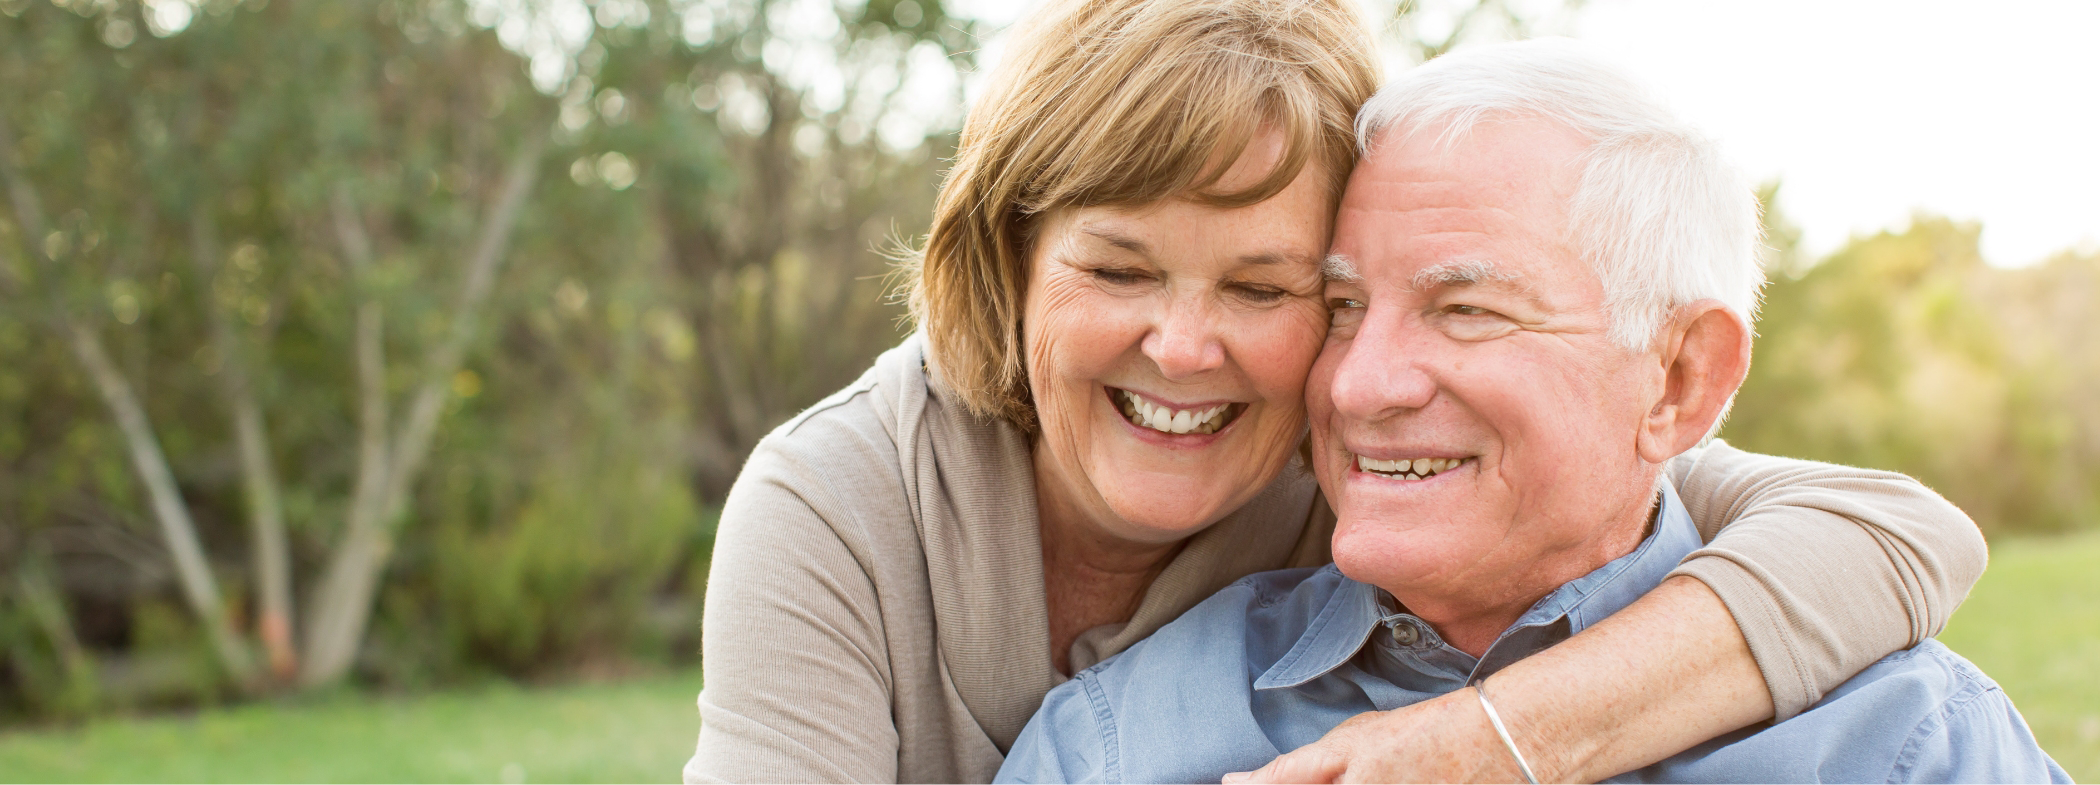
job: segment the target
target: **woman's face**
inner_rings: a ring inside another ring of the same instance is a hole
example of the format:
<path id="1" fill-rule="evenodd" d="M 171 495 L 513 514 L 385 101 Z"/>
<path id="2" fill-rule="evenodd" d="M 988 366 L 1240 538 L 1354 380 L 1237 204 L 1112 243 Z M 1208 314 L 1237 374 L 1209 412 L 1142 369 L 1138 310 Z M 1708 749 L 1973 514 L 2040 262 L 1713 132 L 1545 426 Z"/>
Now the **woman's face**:
<path id="1" fill-rule="evenodd" d="M 1080 207 L 1052 211 L 1040 223 L 1028 258 L 1032 269 L 1024 313 L 1027 368 L 1041 430 L 1035 449 L 1037 481 L 1045 503 L 1107 526 L 1109 537 L 1148 544 L 1173 542 L 1199 531 L 1250 501 L 1285 467 L 1303 433 L 1303 385 L 1328 327 L 1320 263 L 1328 242 L 1333 212 L 1324 173 L 1309 165 L 1288 188 L 1260 204 L 1222 209 L 1176 198 L 1136 208 Z M 1252 185 L 1275 159 L 1249 151 L 1219 185 L 1222 190 Z"/>

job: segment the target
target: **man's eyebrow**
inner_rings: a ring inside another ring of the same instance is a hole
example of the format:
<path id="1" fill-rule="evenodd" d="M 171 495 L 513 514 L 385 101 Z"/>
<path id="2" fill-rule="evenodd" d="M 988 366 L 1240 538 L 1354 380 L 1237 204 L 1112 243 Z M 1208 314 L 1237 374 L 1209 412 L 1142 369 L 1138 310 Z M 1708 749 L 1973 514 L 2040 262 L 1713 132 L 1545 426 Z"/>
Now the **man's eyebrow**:
<path id="1" fill-rule="evenodd" d="M 1344 255 L 1338 254 L 1330 254 L 1324 258 L 1322 265 L 1323 278 L 1328 281 L 1339 282 L 1358 282 L 1362 280 L 1361 274 L 1351 259 Z"/>
<path id="2" fill-rule="evenodd" d="M 1512 291 L 1534 302 L 1540 302 L 1539 294 L 1522 275 L 1502 268 L 1486 260 L 1464 260 L 1443 263 L 1420 270 L 1410 280 L 1410 289 L 1420 292 L 1440 287 L 1465 287 L 1487 284 Z"/>
<path id="3" fill-rule="evenodd" d="M 1097 226 L 1086 226 L 1081 228 L 1081 232 L 1102 240 L 1118 248 L 1135 253 L 1149 256 L 1149 248 L 1141 241 L 1109 228 Z"/>

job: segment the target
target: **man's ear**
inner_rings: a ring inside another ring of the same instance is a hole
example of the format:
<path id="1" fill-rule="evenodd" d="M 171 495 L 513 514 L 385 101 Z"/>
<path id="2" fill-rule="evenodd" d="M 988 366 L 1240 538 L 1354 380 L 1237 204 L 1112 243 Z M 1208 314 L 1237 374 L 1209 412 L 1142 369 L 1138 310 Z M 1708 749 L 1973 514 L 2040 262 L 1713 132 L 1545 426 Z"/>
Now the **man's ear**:
<path id="1" fill-rule="evenodd" d="M 1662 342 L 1660 360 L 1665 381 L 1661 395 L 1643 421 L 1638 444 L 1642 458 L 1659 464 L 1699 444 L 1725 412 L 1730 401 L 1748 373 L 1752 337 L 1746 324 L 1717 300 L 1708 299 L 1678 308 Z"/>

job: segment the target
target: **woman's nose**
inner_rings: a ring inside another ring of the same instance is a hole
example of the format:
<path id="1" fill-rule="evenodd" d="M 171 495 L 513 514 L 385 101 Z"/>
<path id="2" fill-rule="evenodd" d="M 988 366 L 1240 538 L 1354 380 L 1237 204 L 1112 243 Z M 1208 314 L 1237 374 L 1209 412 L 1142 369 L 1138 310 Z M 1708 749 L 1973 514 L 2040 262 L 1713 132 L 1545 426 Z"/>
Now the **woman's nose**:
<path id="1" fill-rule="evenodd" d="M 1154 362 L 1164 377 L 1170 380 L 1182 380 L 1220 367 L 1224 364 L 1225 350 L 1217 333 L 1215 321 L 1205 308 L 1193 303 L 1176 303 L 1169 306 L 1166 312 L 1145 338 L 1141 347 L 1146 356 Z"/>
<path id="2" fill-rule="evenodd" d="M 1362 329 L 1342 347 L 1331 345 L 1327 351 L 1346 351 L 1329 388 L 1335 412 L 1347 418 L 1359 421 L 1374 421 L 1427 406 L 1436 395 L 1436 380 L 1424 370 L 1429 348 L 1407 325 L 1395 320 L 1367 320 Z"/>

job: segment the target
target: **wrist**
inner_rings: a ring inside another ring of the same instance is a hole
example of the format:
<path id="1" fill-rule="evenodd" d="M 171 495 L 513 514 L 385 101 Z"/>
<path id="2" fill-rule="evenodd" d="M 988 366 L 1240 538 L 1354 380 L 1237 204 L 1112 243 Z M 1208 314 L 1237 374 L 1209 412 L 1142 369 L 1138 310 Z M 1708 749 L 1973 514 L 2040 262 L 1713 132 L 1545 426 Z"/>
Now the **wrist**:
<path id="1" fill-rule="evenodd" d="M 1485 680 L 1477 680 L 1470 685 L 1483 711 L 1498 739 L 1503 745 L 1525 781 L 1532 785 L 1539 785 L 1540 781 L 1522 751 L 1516 743 L 1500 715 L 1493 704 L 1485 685 Z"/>
<path id="2" fill-rule="evenodd" d="M 1583 732 L 1571 718 L 1556 716 L 1550 702 L 1538 698 L 1543 694 L 1514 679 L 1498 678 L 1481 681 L 1509 739 L 1506 745 L 1471 688 L 1464 691 L 1468 703 L 1474 703 L 1473 710 L 1491 759 L 1498 760 L 1497 772 L 1510 782 L 1523 782 L 1524 776 L 1516 761 L 1520 755 L 1538 782 L 1589 782 L 1610 774 L 1592 776 L 1588 765 L 1601 755 L 1605 734 Z M 1573 720 L 1584 719 L 1579 713 Z"/>

